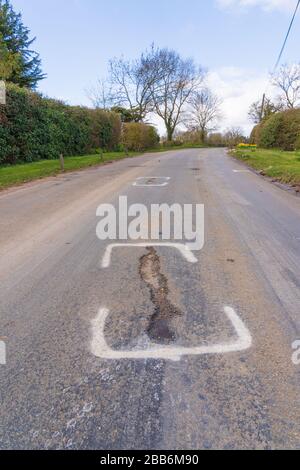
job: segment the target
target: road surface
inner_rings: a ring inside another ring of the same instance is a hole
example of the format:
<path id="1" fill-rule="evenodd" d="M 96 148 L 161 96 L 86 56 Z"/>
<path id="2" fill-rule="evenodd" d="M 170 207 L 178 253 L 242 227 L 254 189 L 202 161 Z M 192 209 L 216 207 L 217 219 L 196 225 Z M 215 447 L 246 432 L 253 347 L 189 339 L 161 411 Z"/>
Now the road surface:
<path id="1" fill-rule="evenodd" d="M 226 155 L 226 150 L 195 149 L 147 155 L 30 184 L 0 194 L 0 338 L 6 343 L 7 365 L 0 365 L 0 448 L 7 449 L 155 449 L 159 450 L 300 448 L 300 366 L 292 363 L 293 342 L 300 339 L 300 199 L 266 181 Z M 179 250 L 168 247 L 123 247 L 112 249 L 110 262 L 103 268 L 103 258 L 110 241 L 101 241 L 96 237 L 97 207 L 104 203 L 117 204 L 120 195 L 127 196 L 130 203 L 205 204 L 205 244 L 203 250 L 195 253 L 197 263 L 190 263 Z"/>

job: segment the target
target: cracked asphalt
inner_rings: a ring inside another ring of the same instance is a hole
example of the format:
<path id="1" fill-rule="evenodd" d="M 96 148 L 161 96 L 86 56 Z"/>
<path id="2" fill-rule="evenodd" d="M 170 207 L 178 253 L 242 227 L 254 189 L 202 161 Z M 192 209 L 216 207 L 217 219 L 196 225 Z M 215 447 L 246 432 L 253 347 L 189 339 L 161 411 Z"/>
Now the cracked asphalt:
<path id="1" fill-rule="evenodd" d="M 292 343 L 300 337 L 300 198 L 272 184 L 252 172 L 234 172 L 244 167 L 220 149 L 195 149 L 146 155 L 83 171 L 64 175 L 5 191 L 0 194 L 0 337 L 6 340 L 7 364 L 0 366 L 0 449 L 155 449 L 159 450 L 230 449 L 300 449 L 300 367 L 292 363 Z M 199 262 L 191 265 L 178 251 L 166 247 L 148 248 L 120 248 L 113 250 L 111 264 L 106 270 L 100 265 L 109 241 L 100 241 L 96 235 L 96 209 L 102 202 L 117 205 L 120 195 L 128 197 L 129 204 L 205 204 L 205 246 L 195 254 Z M 91 346 L 93 338 L 92 324 L 102 307 L 110 310 L 103 333 L 110 348 L 120 351 L 144 350 L 154 345 L 193 348 L 203 345 L 225 344 L 237 338 L 233 326 L 223 313 L 226 306 L 233 308 L 250 332 L 252 339 L 252 347 L 239 352 L 182 356 L 181 360 L 151 359 L 103 359 L 95 355 Z M 154 177 L 169 177 L 167 186 L 156 186 Z M 148 187 L 132 184 L 142 177 L 152 184 Z"/>

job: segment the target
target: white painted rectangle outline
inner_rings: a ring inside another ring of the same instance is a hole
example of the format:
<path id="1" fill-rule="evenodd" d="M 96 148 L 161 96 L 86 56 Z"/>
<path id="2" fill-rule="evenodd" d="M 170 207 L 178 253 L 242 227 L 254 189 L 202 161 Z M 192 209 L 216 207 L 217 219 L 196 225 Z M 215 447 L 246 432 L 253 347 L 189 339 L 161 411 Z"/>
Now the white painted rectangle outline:
<path id="1" fill-rule="evenodd" d="M 107 246 L 101 263 L 101 268 L 106 269 L 110 267 L 111 263 L 112 253 L 114 249 L 125 248 L 138 248 L 138 249 L 154 247 L 155 248 L 169 248 L 178 250 L 182 255 L 185 260 L 190 263 L 197 263 L 198 260 L 193 253 L 189 246 L 185 244 L 175 243 L 171 243 L 163 242 L 165 243 L 155 242 L 146 242 L 144 243 L 117 243 L 111 244 Z"/>
<path id="2" fill-rule="evenodd" d="M 224 312 L 234 328 L 237 338 L 227 343 L 219 343 L 194 347 L 168 346 L 161 346 L 157 344 L 153 344 L 145 350 L 115 350 L 109 347 L 105 339 L 104 331 L 105 327 L 105 322 L 111 312 L 105 308 L 100 308 L 97 316 L 92 322 L 92 333 L 91 352 L 98 358 L 109 360 L 120 360 L 129 359 L 133 360 L 160 359 L 175 361 L 179 361 L 185 356 L 220 355 L 245 351 L 251 348 L 253 341 L 250 333 L 247 327 L 233 308 L 226 306 Z"/>

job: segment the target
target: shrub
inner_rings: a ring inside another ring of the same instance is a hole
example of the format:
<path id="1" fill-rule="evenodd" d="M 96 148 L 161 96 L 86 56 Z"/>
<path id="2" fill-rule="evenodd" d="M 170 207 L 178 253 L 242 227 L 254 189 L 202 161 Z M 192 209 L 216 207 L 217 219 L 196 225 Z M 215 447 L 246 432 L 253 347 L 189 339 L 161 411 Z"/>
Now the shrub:
<path id="1" fill-rule="evenodd" d="M 226 146 L 226 144 L 225 139 L 222 133 L 210 133 L 207 138 L 207 139 L 206 143 L 210 146 L 215 147 L 222 147 Z"/>
<path id="2" fill-rule="evenodd" d="M 282 113 L 276 113 L 269 118 L 262 126 L 260 134 L 260 138 L 259 145 L 265 148 L 272 148 L 278 146 L 278 139 L 281 132 L 282 125 L 283 121 Z"/>
<path id="3" fill-rule="evenodd" d="M 141 123 L 124 123 L 123 126 L 122 142 L 124 146 L 127 150 L 137 151 L 141 151 L 153 148 L 157 146 L 159 142 L 159 137 L 156 129 L 152 126 Z"/>
<path id="4" fill-rule="evenodd" d="M 169 141 L 167 140 L 163 142 L 163 147 L 169 148 L 172 147 L 179 147 L 183 145 L 183 141 L 179 139 L 174 139 L 176 140 Z"/>
<path id="5" fill-rule="evenodd" d="M 297 141 L 300 136 L 300 109 L 293 109 L 282 113 L 283 119 L 282 124 L 278 138 L 277 142 L 279 147 L 284 150 L 295 150 L 297 143 Z"/>
<path id="6" fill-rule="evenodd" d="M 294 150 L 298 147 L 299 149 L 300 129 L 300 109 L 294 109 L 274 114 L 253 129 L 251 137 L 251 140 L 263 148 L 278 148 L 289 151 Z"/>
<path id="7" fill-rule="evenodd" d="M 250 138 L 249 140 L 251 144 L 259 145 L 260 141 L 260 135 L 262 127 L 261 125 L 256 125 L 253 129 L 251 133 Z"/>

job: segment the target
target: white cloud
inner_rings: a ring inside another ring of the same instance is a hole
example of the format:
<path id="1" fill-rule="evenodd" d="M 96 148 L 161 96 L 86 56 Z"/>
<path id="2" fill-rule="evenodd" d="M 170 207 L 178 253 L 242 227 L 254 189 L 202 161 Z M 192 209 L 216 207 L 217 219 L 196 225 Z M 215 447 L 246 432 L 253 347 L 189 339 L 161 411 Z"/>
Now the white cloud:
<path id="1" fill-rule="evenodd" d="M 255 101 L 261 99 L 268 82 L 268 73 L 258 75 L 250 70 L 242 69 L 234 67 L 226 67 L 209 72 L 207 82 L 210 87 L 223 101 L 222 107 L 223 119 L 221 123 L 221 131 L 229 127 L 235 126 L 243 128 L 244 132 L 249 134 L 253 126 L 248 117 L 249 106 Z"/>
<path id="2" fill-rule="evenodd" d="M 257 7 L 261 7 L 265 11 L 275 11 L 273 10 L 282 11 L 291 11 L 295 8 L 296 4 L 296 0 L 216 0 L 217 4 L 222 8 L 226 9 L 229 8 L 242 8 Z"/>

